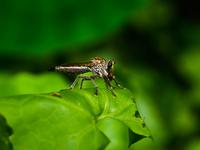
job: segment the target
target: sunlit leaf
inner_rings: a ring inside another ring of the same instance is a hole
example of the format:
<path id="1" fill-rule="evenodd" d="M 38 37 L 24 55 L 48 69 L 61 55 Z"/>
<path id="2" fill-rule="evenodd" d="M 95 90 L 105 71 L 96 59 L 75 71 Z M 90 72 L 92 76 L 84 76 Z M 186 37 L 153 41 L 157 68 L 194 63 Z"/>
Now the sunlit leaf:
<path id="1" fill-rule="evenodd" d="M 11 141 L 16 149 L 30 150 L 49 149 L 47 150 L 56 149 L 102 149 L 106 147 L 110 140 L 106 137 L 104 133 L 97 128 L 96 123 L 104 118 L 113 118 L 123 123 L 136 134 L 145 137 L 151 137 L 151 134 L 142 119 L 141 119 L 136 107 L 132 93 L 128 90 L 119 89 L 115 89 L 115 92 L 118 98 L 114 98 L 110 90 L 104 89 L 99 89 L 99 97 L 94 96 L 94 89 L 74 89 L 67 91 L 60 92 L 57 94 L 51 94 L 25 95 L 0 98 L 0 111 L 6 118 L 9 124 L 13 129 L 14 133 L 11 137 Z"/>

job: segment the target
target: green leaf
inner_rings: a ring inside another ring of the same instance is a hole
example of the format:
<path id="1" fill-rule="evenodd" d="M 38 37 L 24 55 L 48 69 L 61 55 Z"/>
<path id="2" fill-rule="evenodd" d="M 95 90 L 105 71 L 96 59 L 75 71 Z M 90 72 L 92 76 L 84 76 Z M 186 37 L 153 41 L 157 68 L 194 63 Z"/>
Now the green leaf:
<path id="1" fill-rule="evenodd" d="M 106 150 L 110 150 L 117 149 L 121 150 L 122 149 L 126 149 L 129 145 L 129 138 L 128 127 L 126 125 L 119 121 L 115 119 L 109 118 L 104 118 L 100 120 L 96 124 L 98 128 L 99 129 L 109 138 L 110 142 L 106 148 Z"/>
<path id="2" fill-rule="evenodd" d="M 72 89 L 74 90 L 63 91 L 58 93 L 50 94 L 26 95 L 5 97 L 0 99 L 0 111 L 6 118 L 9 124 L 13 129 L 14 134 L 11 137 L 11 142 L 13 143 L 14 149 L 32 150 L 59 149 L 104 149 L 108 144 L 110 140 L 104 133 L 97 128 L 96 123 L 105 118 L 111 118 L 119 121 L 126 125 L 133 132 L 138 135 L 145 137 L 151 137 L 151 134 L 141 118 L 137 110 L 132 93 L 128 90 L 118 89 L 114 90 L 117 96 L 115 99 L 109 89 L 99 89 L 99 97 L 94 96 L 94 89 Z"/>
<path id="3" fill-rule="evenodd" d="M 10 150 L 14 149 L 12 147 L 12 145 L 9 140 L 9 137 L 12 133 L 12 129 L 8 126 L 4 117 L 0 114 L 0 150 Z"/>

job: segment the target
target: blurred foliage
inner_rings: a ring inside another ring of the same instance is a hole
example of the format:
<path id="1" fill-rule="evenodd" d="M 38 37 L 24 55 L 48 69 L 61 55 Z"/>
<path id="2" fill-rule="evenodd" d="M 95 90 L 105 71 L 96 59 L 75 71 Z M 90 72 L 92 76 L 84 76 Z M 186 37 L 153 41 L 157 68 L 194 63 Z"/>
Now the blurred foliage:
<path id="1" fill-rule="evenodd" d="M 200 71 L 199 67 L 200 59 L 200 26 L 198 10 L 198 5 L 193 1 L 187 2 L 179 0 L 155 0 L 147 1 L 143 0 L 127 1 L 126 2 L 119 0 L 113 1 L 88 1 L 86 2 L 78 0 L 74 1 L 45 1 L 41 2 L 37 1 L 31 2 L 19 1 L 13 2 L 5 0 L 1 2 L 0 16 L 1 20 L 0 31 L 0 46 L 1 74 L 0 82 L 1 96 L 34 93 L 52 92 L 60 89 L 69 87 L 75 78 L 74 76 L 48 72 L 49 76 L 42 77 L 45 70 L 53 66 L 64 63 L 79 62 L 86 62 L 96 56 L 104 57 L 106 60 L 113 59 L 117 62 L 115 65 L 115 72 L 116 78 L 120 84 L 128 88 L 134 93 L 139 110 L 142 117 L 151 131 L 155 141 L 153 142 L 147 138 L 139 141 L 130 147 L 134 149 L 177 149 L 194 150 L 199 149 L 200 137 L 199 123 L 200 107 Z M 105 88 L 104 82 L 99 79 L 95 81 L 100 87 Z M 84 82 L 83 88 L 93 87 L 92 83 L 88 82 Z M 128 131 L 124 129 L 124 135 Z M 126 142 L 120 146 L 126 145 Z"/>
<path id="2" fill-rule="evenodd" d="M 61 75 L 54 73 L 49 74 L 45 73 L 41 74 L 42 75 L 33 74 L 26 72 L 20 72 L 14 75 L 13 75 L 10 73 L 3 73 L 3 71 L 0 75 L 1 80 L 0 81 L 0 92 L 1 90 L 0 96 L 6 96 L 26 94 L 41 93 L 45 93 L 53 91 L 59 91 L 61 87 L 62 89 L 66 88 L 70 84 L 66 84 L 67 80 L 65 81 L 63 77 Z"/>
<path id="3" fill-rule="evenodd" d="M 68 0 L 70 1 L 62 0 L 57 1 L 55 0 L 50 1 L 48 0 L 43 0 L 42 2 L 39 0 L 30 1 L 20 0 L 14 1 L 2 0 L 0 5 L 1 7 L 0 11 L 2 19 L 0 27 L 1 38 L 0 42 L 0 49 L 3 49 L 4 54 L 8 52 L 7 49 L 15 55 L 17 49 L 19 54 L 24 55 L 24 51 L 28 50 L 30 54 L 35 54 L 40 55 L 49 54 L 56 51 L 56 49 L 68 46 L 73 46 L 79 43 L 83 43 L 87 41 L 93 42 L 101 37 L 106 35 L 109 31 L 116 30 L 120 26 L 127 16 L 129 14 L 134 11 L 148 0 L 134 0 L 136 1 L 128 0 L 125 2 L 121 0 L 113 1 L 109 1 L 105 0 L 97 1 L 90 0 L 86 1 L 78 0 Z"/>

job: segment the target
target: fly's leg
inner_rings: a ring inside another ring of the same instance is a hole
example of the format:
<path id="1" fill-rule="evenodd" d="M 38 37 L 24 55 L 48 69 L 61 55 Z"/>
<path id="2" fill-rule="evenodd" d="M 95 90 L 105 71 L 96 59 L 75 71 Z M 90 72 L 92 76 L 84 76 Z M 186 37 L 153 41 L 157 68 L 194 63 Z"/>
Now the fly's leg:
<path id="1" fill-rule="evenodd" d="M 110 81 L 113 80 L 114 80 L 114 81 L 119 88 L 125 89 L 125 87 L 123 87 L 120 85 L 118 83 L 115 78 L 115 75 L 112 73 L 110 73 L 108 77 L 108 78 Z"/>
<path id="2" fill-rule="evenodd" d="M 78 76 L 73 83 L 70 88 L 64 89 L 61 90 L 61 91 L 73 89 L 79 78 L 83 78 L 83 79 L 88 76 Z"/>
<path id="3" fill-rule="evenodd" d="M 80 85 L 80 89 L 82 89 L 83 81 L 86 80 L 92 80 L 90 78 L 91 78 L 94 79 L 99 78 L 99 76 L 93 75 L 92 77 L 91 75 L 89 79 L 89 77 L 87 76 L 83 76 L 88 78 L 83 78 Z"/>
<path id="4" fill-rule="evenodd" d="M 80 89 L 82 89 L 82 87 L 83 81 L 86 79 L 82 79 L 80 86 Z"/>
<path id="5" fill-rule="evenodd" d="M 98 89 L 96 88 L 98 88 L 95 83 L 93 79 L 97 79 L 101 77 L 98 75 L 92 75 L 94 76 L 90 76 L 92 82 L 95 87 L 95 96 L 99 97 L 98 96 Z"/>
<path id="6" fill-rule="evenodd" d="M 125 87 L 123 87 L 120 85 L 118 83 L 115 78 L 112 78 L 116 84 L 119 88 L 125 89 Z"/>
<path id="7" fill-rule="evenodd" d="M 116 97 L 115 93 L 114 93 L 112 85 L 110 84 L 111 91 L 114 96 L 114 99 Z"/>
<path id="8" fill-rule="evenodd" d="M 115 99 L 116 95 L 115 93 L 114 93 L 112 85 L 111 86 L 109 78 L 105 76 L 104 79 L 106 83 L 110 86 L 112 94 L 113 94 Z"/>
<path id="9" fill-rule="evenodd" d="M 79 78 L 83 78 L 80 85 L 80 90 L 82 87 L 83 81 L 86 80 L 91 80 L 93 84 L 95 87 L 95 96 L 99 97 L 98 96 L 98 92 L 97 87 L 93 79 L 101 78 L 97 75 L 93 75 L 93 76 L 88 77 L 90 76 L 78 76 L 73 83 L 70 88 L 64 89 L 61 90 L 61 91 L 73 89 Z"/>
<path id="10" fill-rule="evenodd" d="M 84 80 L 91 80 L 93 84 L 95 87 L 95 96 L 99 97 L 98 96 L 98 92 L 97 88 L 98 88 L 95 83 L 93 79 L 91 78 L 87 78 L 89 79 L 82 79 L 80 86 L 80 89 L 82 89 L 82 85 Z"/>
<path id="11" fill-rule="evenodd" d="M 98 97 L 98 90 L 96 85 L 93 79 L 91 77 L 91 80 L 93 84 L 95 87 L 95 96 Z"/>
<path id="12" fill-rule="evenodd" d="M 112 84 L 111 86 L 110 84 L 111 91 L 114 96 L 115 99 L 116 97 L 116 96 L 113 90 Z"/>
<path id="13" fill-rule="evenodd" d="M 80 85 L 80 89 L 82 89 L 82 85 L 84 80 L 91 80 L 93 84 L 95 87 L 95 96 L 99 97 L 98 96 L 98 89 L 96 88 L 98 88 L 95 83 L 93 79 L 101 78 L 97 75 L 94 75 L 89 77 L 87 76 L 84 77 L 86 78 L 83 78 Z"/>

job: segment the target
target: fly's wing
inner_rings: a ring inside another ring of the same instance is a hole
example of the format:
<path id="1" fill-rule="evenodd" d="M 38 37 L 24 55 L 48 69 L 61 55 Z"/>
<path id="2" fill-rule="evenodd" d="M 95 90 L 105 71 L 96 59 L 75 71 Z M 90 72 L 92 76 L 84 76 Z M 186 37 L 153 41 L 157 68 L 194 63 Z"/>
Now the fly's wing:
<path id="1" fill-rule="evenodd" d="M 68 64 L 63 64 L 59 66 L 57 66 L 54 68 L 49 69 L 48 71 L 55 71 L 67 73 L 74 74 L 80 74 L 84 73 L 89 72 L 91 71 L 91 67 L 95 64 L 91 63 L 66 63 Z"/>

